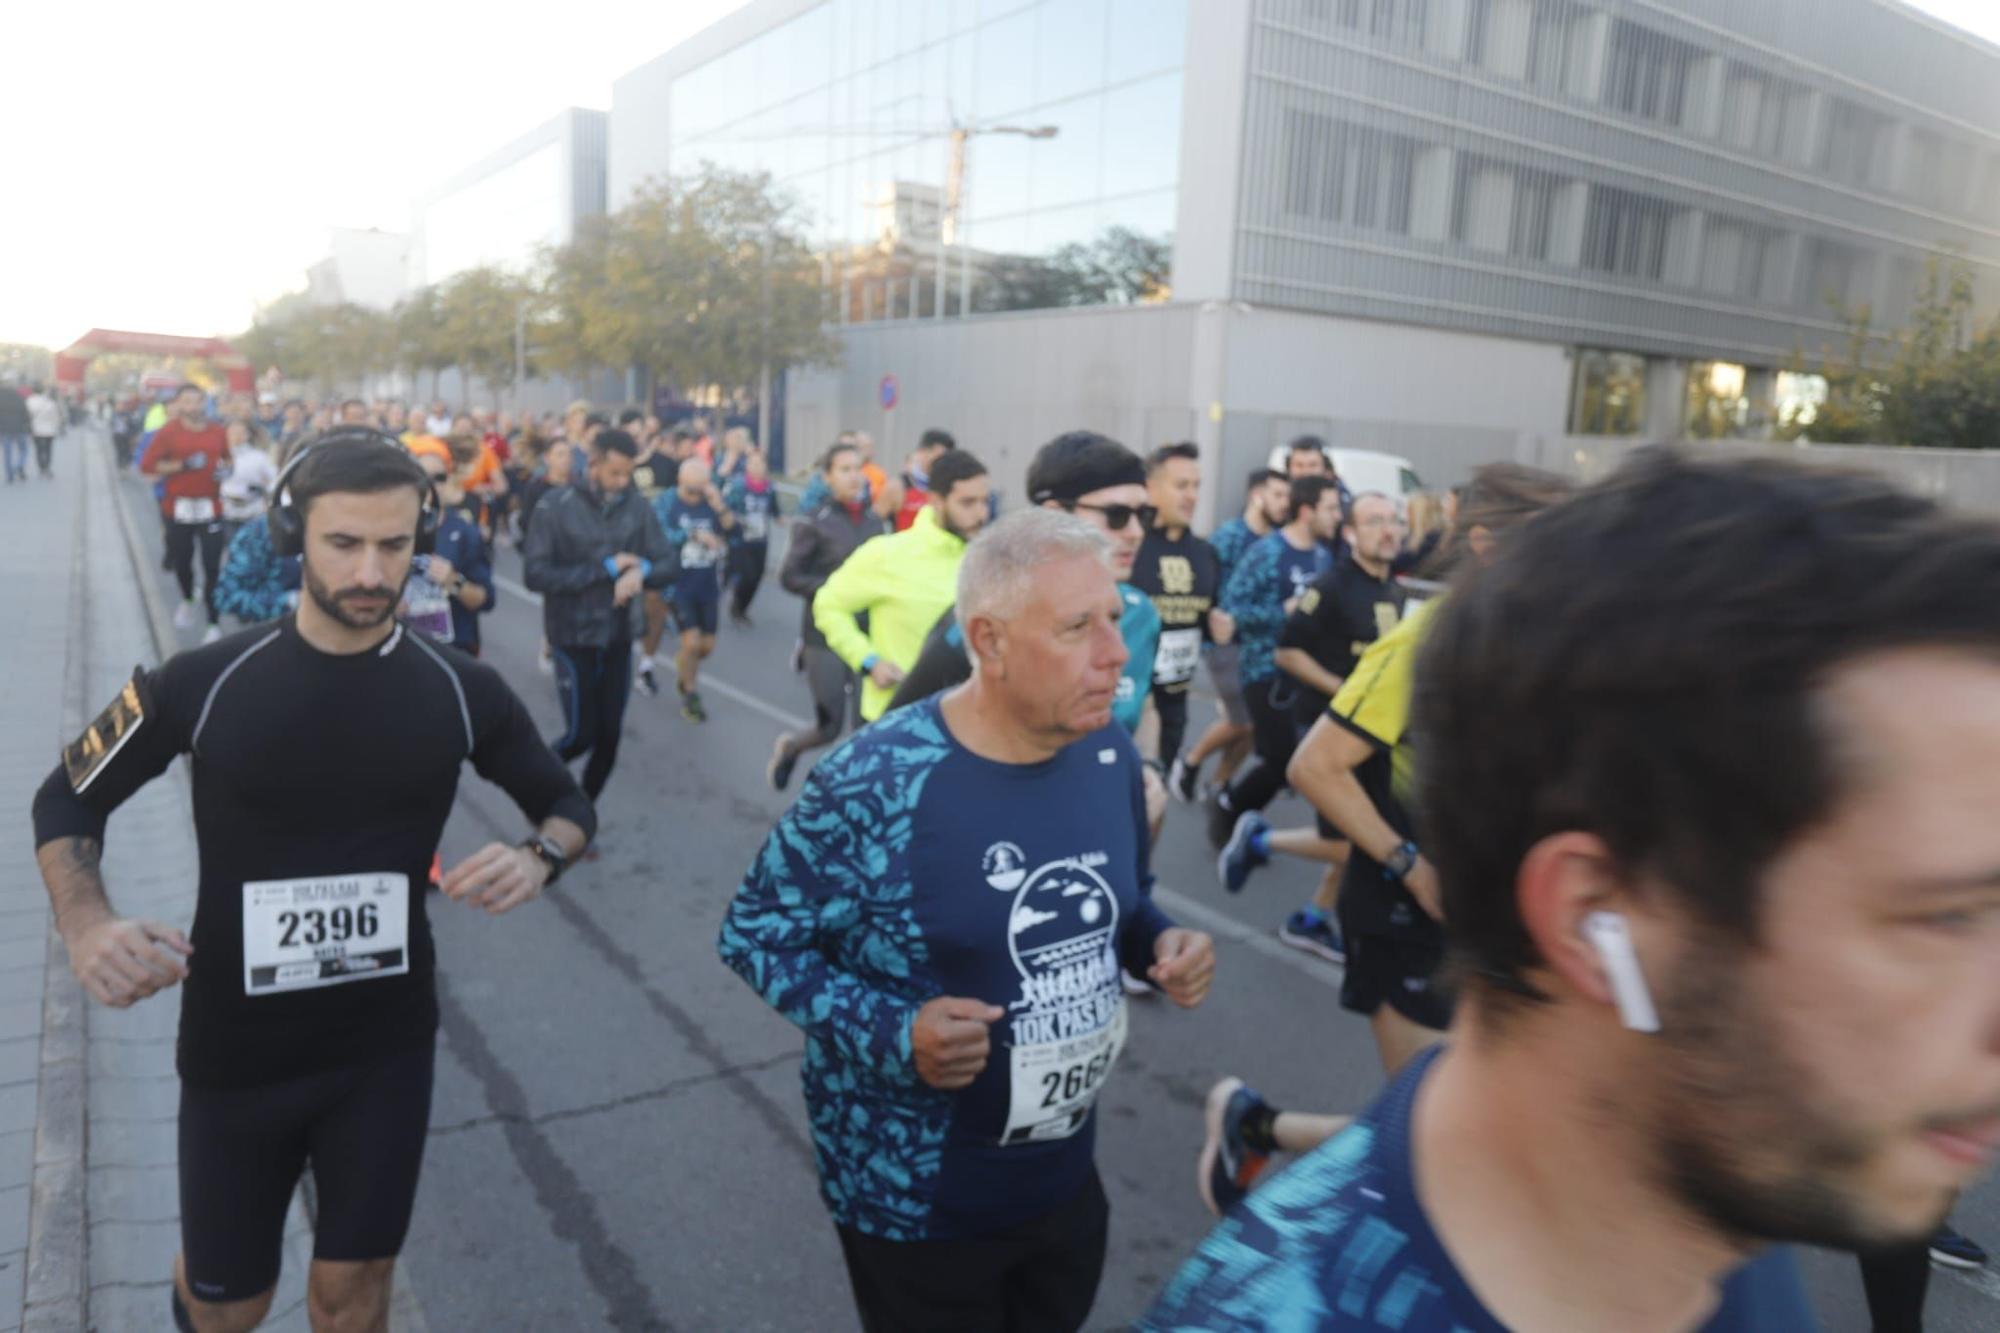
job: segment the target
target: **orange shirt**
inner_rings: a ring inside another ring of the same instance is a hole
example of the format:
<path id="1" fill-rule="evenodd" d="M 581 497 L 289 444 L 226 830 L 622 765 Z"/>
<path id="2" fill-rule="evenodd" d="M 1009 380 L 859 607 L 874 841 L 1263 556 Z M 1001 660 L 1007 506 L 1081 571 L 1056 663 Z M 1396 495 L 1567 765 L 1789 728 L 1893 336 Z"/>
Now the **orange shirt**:
<path id="1" fill-rule="evenodd" d="M 469 470 L 463 484 L 467 490 L 477 491 L 492 486 L 501 476 L 501 463 L 495 451 L 488 445 L 482 442 L 479 457 Z"/>
<path id="2" fill-rule="evenodd" d="M 862 464 L 862 471 L 869 484 L 871 497 L 878 498 L 887 490 L 888 476 L 880 466 L 871 461 Z"/>
<path id="3" fill-rule="evenodd" d="M 415 431 L 410 431 L 400 437 L 403 444 L 413 457 L 428 455 L 439 458 L 449 468 L 453 465 L 448 445 L 441 439 Z"/>

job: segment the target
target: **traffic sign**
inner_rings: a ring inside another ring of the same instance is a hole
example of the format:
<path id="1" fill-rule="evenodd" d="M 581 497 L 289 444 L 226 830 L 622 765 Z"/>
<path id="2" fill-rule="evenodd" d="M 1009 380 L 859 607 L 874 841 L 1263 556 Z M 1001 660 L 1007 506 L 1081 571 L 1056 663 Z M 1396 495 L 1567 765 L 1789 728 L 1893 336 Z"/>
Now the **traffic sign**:
<path id="1" fill-rule="evenodd" d="M 883 377 L 879 387 L 879 399 L 881 407 L 886 411 L 893 409 L 897 405 L 899 390 L 898 381 L 892 373 Z"/>

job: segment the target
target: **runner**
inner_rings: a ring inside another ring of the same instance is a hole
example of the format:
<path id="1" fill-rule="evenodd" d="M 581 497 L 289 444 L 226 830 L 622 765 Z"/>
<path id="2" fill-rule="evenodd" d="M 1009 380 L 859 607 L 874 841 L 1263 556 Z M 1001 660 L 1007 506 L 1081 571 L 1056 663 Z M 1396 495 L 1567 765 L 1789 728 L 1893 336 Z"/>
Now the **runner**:
<path id="1" fill-rule="evenodd" d="M 1294 725 L 1302 736 L 1324 715 L 1367 646 L 1398 625 L 1409 593 L 1390 573 L 1402 543 L 1402 525 L 1394 501 L 1378 492 L 1366 492 L 1354 499 L 1341 545 L 1345 555 L 1303 595 L 1281 634 L 1275 663 L 1295 685 Z M 1241 892 L 1251 872 L 1279 851 L 1326 864 L 1312 901 L 1289 917 L 1278 933 L 1281 941 L 1334 962 L 1344 961 L 1344 950 L 1333 914 L 1348 847 L 1340 832 L 1321 816 L 1316 827 L 1273 831 L 1260 811 L 1245 811 L 1218 859 L 1218 874 L 1228 892 Z"/>
<path id="2" fill-rule="evenodd" d="M 727 507 L 736 518 L 729 553 L 732 594 L 730 608 L 732 623 L 744 627 L 752 625 L 748 611 L 766 571 L 771 528 L 782 513 L 780 498 L 771 481 L 763 449 L 750 445 L 745 454 L 741 473 L 730 480 L 726 494 Z"/>
<path id="3" fill-rule="evenodd" d="M 679 572 L 678 559 L 651 510 L 629 487 L 636 444 L 625 431 L 600 431 L 580 483 L 549 490 L 538 505 L 523 546 L 524 583 L 543 595 L 544 631 L 556 672 L 567 727 L 553 747 L 566 763 L 588 754 L 582 789 L 594 803 L 604 789 L 615 762 L 630 685 L 638 597 L 644 587 L 665 588 Z"/>
<path id="4" fill-rule="evenodd" d="M 0 449 L 4 449 L 4 460 L 7 485 L 26 481 L 29 447 L 32 436 L 31 419 L 24 397 L 12 384 L 0 385 Z"/>
<path id="5" fill-rule="evenodd" d="M 1858 1249 L 1923 1239 L 2000 1143 L 2000 1062 L 1991 1039 L 2000 985 L 1992 960 L 2000 762 L 2000 638 L 1982 606 L 2000 557 L 2000 531 L 1871 478 L 1764 461 L 1705 463 L 1652 451 L 1526 530 L 1490 570 L 1446 601 L 1424 654 L 1426 847 L 1466 969 L 1458 1040 L 1413 1067 L 1359 1124 L 1287 1172 L 1284 1201 L 1253 1196 L 1171 1286 L 1147 1327 L 1201 1326 L 1207 1311 L 1231 1309 L 1231 1326 L 1270 1325 L 1278 1292 L 1347 1292 L 1346 1309 L 1369 1310 L 1392 1287 L 1418 1298 L 1401 1328 L 1813 1328 L 1811 1313 L 1764 1243 L 1789 1240 Z M 1406 1239 L 1356 1288 L 1351 1242 L 1390 1227 Z"/>
<path id="6" fill-rule="evenodd" d="M 430 647 L 392 620 L 397 590 L 428 527 L 416 466 L 384 436 L 332 436 L 314 450 L 279 503 L 305 554 L 309 595 L 295 617 L 177 655 L 156 671 L 141 671 L 65 756 L 35 797 L 36 852 L 75 974 L 96 1001 L 121 1008 L 185 980 L 179 1038 L 181 1253 L 174 1266 L 173 1326 L 249 1330 L 267 1313 L 279 1269 L 286 1209 L 305 1162 L 312 1160 L 318 1203 L 308 1305 L 316 1328 L 385 1328 L 393 1265 L 408 1225 L 426 1139 L 437 1013 L 432 942 L 418 886 L 444 828 L 464 760 L 504 788 L 540 828 L 527 846 L 488 845 L 453 869 L 444 886 L 450 897 L 500 914 L 534 897 L 590 836 L 594 813 L 535 732 L 524 707 L 492 670 Z M 181 754 L 190 756 L 201 870 L 191 939 L 169 924 L 115 916 L 98 868 L 108 816 Z"/>
<path id="7" fill-rule="evenodd" d="M 167 557 L 183 598 L 173 617 L 176 630 L 192 629 L 198 622 L 203 608 L 194 597 L 193 566 L 197 547 L 201 556 L 207 629 L 204 641 L 212 643 L 222 635 L 214 595 L 226 539 L 221 513 L 218 470 L 226 459 L 227 443 L 224 428 L 208 419 L 202 389 L 189 383 L 175 392 L 173 418 L 159 429 L 146 453 L 142 472 L 160 479 Z"/>
<path id="8" fill-rule="evenodd" d="M 1117 622 L 1123 610 L 1103 534 L 1072 516 L 1032 508 L 1005 518 L 965 553 L 956 598 L 980 666 L 966 686 L 894 713 L 820 762 L 752 865 L 721 928 L 721 957 L 806 1035 L 805 1086 L 825 1201 L 834 1218 L 864 1329 L 1076 1330 L 1089 1314 L 1105 1258 L 1108 1206 L 1094 1166 L 1095 1102 L 1125 1039 L 1120 965 L 1145 972 L 1180 1006 L 1198 1005 L 1212 980 L 1213 947 L 1207 936 L 1172 925 L 1153 902 L 1138 753 L 1110 716 L 1125 653 Z"/>
<path id="9" fill-rule="evenodd" d="M 902 479 L 902 494 L 896 515 L 895 526 L 897 531 L 906 530 L 930 500 L 930 472 L 942 456 L 956 448 L 956 442 L 950 432 L 934 427 L 925 430 L 908 459 Z"/>
<path id="10" fill-rule="evenodd" d="M 62 404 L 37 383 L 26 401 L 37 467 L 43 480 L 53 480 L 53 447 L 56 437 L 62 433 L 64 417 Z"/>
<path id="11" fill-rule="evenodd" d="M 448 471 L 431 456 L 417 459 L 437 494 L 440 516 L 433 552 L 415 559 L 410 587 L 433 589 L 438 610 L 427 623 L 411 626 L 476 658 L 482 649 L 478 615 L 491 610 L 496 596 L 490 558 L 469 502 L 466 482 L 479 466 L 477 456 L 466 462 L 456 453 L 457 471 Z"/>
<path id="12" fill-rule="evenodd" d="M 1147 459 L 1146 487 L 1156 515 L 1139 549 L 1130 582 L 1150 597 L 1162 624 L 1160 643 L 1152 674 L 1151 697 L 1160 722 L 1156 758 L 1161 764 L 1180 766 L 1190 687 L 1205 644 L 1228 644 L 1233 640 L 1234 622 L 1215 605 L 1221 588 L 1220 564 L 1213 547 L 1190 531 L 1200 488 L 1199 450 L 1193 442 L 1160 446 Z"/>
<path id="13" fill-rule="evenodd" d="M 1235 641 L 1233 620 L 1230 642 L 1211 642 L 1206 652 L 1207 667 L 1218 697 L 1220 714 L 1186 755 L 1170 758 L 1169 785 L 1174 795 L 1185 804 L 1200 800 L 1200 770 L 1210 754 L 1223 753 L 1215 777 L 1216 787 L 1226 787 L 1239 766 L 1251 753 L 1254 728 L 1240 682 L 1240 646 Z M 1226 585 L 1234 567 L 1251 545 L 1283 524 L 1285 507 L 1289 498 L 1289 483 L 1281 473 L 1259 468 L 1248 476 L 1244 512 L 1212 533 L 1210 544 L 1216 555 L 1218 590 Z"/>
<path id="14" fill-rule="evenodd" d="M 229 422 L 225 428 L 227 455 L 225 468 L 218 470 L 219 494 L 226 544 L 243 525 L 266 512 L 277 477 L 277 467 L 260 429 L 251 423 L 238 420 Z"/>
<path id="15" fill-rule="evenodd" d="M 881 716 L 907 669 L 915 663 L 934 624 L 953 603 L 956 574 L 968 541 L 987 523 L 991 486 L 984 465 L 967 451 L 955 449 L 939 460 L 932 473 L 932 505 L 905 531 L 866 542 L 829 577 L 812 599 L 812 619 L 839 660 L 862 676 L 861 718 L 868 723 Z M 858 617 L 868 617 L 865 630 Z"/>
<path id="16" fill-rule="evenodd" d="M 633 471 L 633 488 L 650 508 L 659 497 L 677 484 L 678 461 L 666 450 L 656 419 L 632 409 L 620 413 L 621 428 L 631 433 L 630 420 L 636 419 L 642 432 L 635 435 L 639 448 Z M 648 588 L 643 594 L 644 631 L 639 643 L 635 682 L 641 693 L 652 699 L 659 696 L 655 659 L 669 616 L 667 601 L 659 590 Z"/>
<path id="17" fill-rule="evenodd" d="M 830 743 L 838 737 L 852 711 L 858 717 L 855 673 L 832 651 L 813 619 L 813 604 L 818 590 L 861 544 L 885 532 L 885 522 L 866 507 L 858 448 L 852 444 L 834 444 L 823 457 L 818 471 L 828 498 L 815 510 L 804 514 L 791 526 L 789 547 L 779 576 L 781 587 L 803 599 L 800 671 L 806 678 L 814 707 L 813 728 L 779 736 L 766 774 L 774 790 L 785 791 L 797 760 L 807 751 Z"/>
<path id="18" fill-rule="evenodd" d="M 1279 674 L 1274 657 L 1285 620 L 1307 588 L 1334 563 L 1330 547 L 1342 519 L 1339 490 L 1323 476 L 1305 476 L 1290 482 L 1286 525 L 1254 544 L 1236 564 L 1223 588 L 1222 608 L 1235 622 L 1242 689 L 1252 717 L 1257 765 L 1217 793 L 1210 806 L 1209 829 L 1210 842 L 1220 851 L 1243 812 L 1263 809 L 1285 786 L 1285 769 L 1299 740 L 1292 712 L 1294 687 Z"/>
<path id="19" fill-rule="evenodd" d="M 709 465 L 696 457 L 681 462 L 675 490 L 662 494 L 652 506 L 669 547 L 678 551 L 679 571 L 672 585 L 673 614 L 681 636 L 676 661 L 676 684 L 683 718 L 696 723 L 706 722 L 705 708 L 698 692 L 700 663 L 713 652 L 720 615 L 722 562 L 727 558 L 729 536 L 736 530 L 736 518 L 712 483 Z"/>

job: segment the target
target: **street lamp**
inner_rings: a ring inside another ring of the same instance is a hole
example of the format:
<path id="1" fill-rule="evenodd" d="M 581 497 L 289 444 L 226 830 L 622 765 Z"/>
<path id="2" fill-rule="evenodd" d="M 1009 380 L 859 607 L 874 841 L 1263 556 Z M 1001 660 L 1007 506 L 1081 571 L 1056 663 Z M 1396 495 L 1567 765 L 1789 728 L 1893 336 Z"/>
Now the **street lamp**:
<path id="1" fill-rule="evenodd" d="M 945 195 L 941 212 L 934 298 L 934 318 L 944 318 L 948 251 L 957 241 L 958 225 L 965 198 L 969 140 L 976 135 L 1009 134 L 1036 140 L 1052 139 L 1060 132 L 1055 125 L 1028 127 L 1004 125 L 988 126 L 955 125 L 950 132 L 950 153 Z M 969 304 L 970 262 L 963 254 L 960 272 L 960 313 L 963 318 Z"/>

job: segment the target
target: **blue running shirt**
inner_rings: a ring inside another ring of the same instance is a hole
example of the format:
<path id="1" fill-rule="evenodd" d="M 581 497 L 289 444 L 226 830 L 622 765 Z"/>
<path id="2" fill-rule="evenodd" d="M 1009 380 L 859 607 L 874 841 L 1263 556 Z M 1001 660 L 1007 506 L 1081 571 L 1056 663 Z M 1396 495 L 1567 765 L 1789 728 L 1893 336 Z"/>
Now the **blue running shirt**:
<path id="1" fill-rule="evenodd" d="M 1420 1054 L 1351 1126 L 1252 1192 L 1213 1232 L 1169 1284 L 1159 1301 L 1135 1327 L 1148 1333 L 1191 1333 L 1195 1330 L 1283 1330 L 1287 1333 L 1509 1333 L 1476 1298 L 1447 1255 L 1417 1201 L 1410 1158 L 1410 1115 L 1417 1089 L 1441 1048 Z M 1741 1268 L 1724 1284 L 1722 1302 L 1701 1333 L 1811 1333 L 1818 1327 L 1788 1250 L 1776 1247 Z"/>

